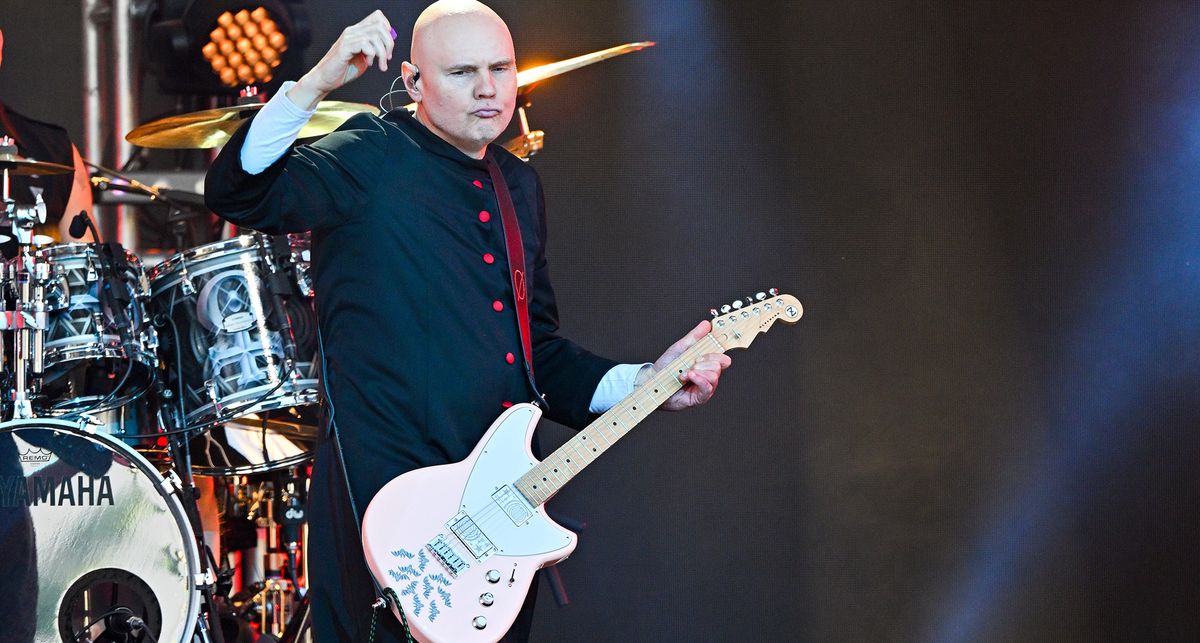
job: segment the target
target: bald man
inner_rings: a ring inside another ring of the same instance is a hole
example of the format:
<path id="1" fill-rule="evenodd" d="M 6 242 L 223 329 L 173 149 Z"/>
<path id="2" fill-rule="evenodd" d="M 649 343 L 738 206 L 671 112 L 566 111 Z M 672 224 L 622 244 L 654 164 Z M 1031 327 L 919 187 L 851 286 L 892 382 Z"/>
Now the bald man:
<path id="1" fill-rule="evenodd" d="M 293 85 L 289 83 L 226 146 L 207 175 L 206 194 L 211 210 L 239 225 L 273 233 L 312 230 L 313 269 L 325 363 L 323 378 L 331 437 L 318 445 L 310 504 L 310 595 L 317 642 L 366 641 L 375 591 L 361 553 L 357 526 L 371 498 L 389 479 L 415 468 L 463 460 L 497 415 L 514 402 L 543 399 L 546 417 L 571 427 L 583 427 L 591 414 L 605 411 L 710 330 L 706 321 L 672 346 L 653 364 L 620 364 L 592 354 L 558 334 L 557 312 L 545 256 L 546 226 L 542 187 L 534 170 L 492 142 L 506 129 L 515 109 L 517 67 L 510 30 L 494 11 L 474 1 L 444 0 L 426 8 L 414 26 L 410 61 L 400 65 L 405 87 L 417 106 L 415 115 L 401 109 L 381 116 L 358 115 L 315 144 L 294 146 L 295 135 L 321 99 L 376 65 L 387 72 L 396 34 L 381 11 L 346 29 L 318 64 Z M 527 370 L 501 215 L 504 193 L 491 182 L 494 172 L 501 177 L 513 204 L 522 243 L 533 364 Z M 687 385 L 663 406 L 677 411 L 700 404 L 712 396 L 728 357 L 708 355 L 686 374 Z M 380 621 L 381 641 L 404 641 L 399 622 L 385 613 Z M 531 611 L 527 608 L 509 633 L 509 641 L 526 639 Z"/>

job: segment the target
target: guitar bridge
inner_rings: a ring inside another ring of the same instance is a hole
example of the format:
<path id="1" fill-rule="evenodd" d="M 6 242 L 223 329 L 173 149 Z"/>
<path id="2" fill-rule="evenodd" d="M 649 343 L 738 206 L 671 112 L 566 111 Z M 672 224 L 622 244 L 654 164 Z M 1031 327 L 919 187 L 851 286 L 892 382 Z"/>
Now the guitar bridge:
<path id="1" fill-rule="evenodd" d="M 469 564 L 459 556 L 455 552 L 453 548 L 447 541 L 444 535 L 440 534 L 430 542 L 426 546 L 433 556 L 445 567 L 452 577 L 457 577 L 459 573 L 468 568 Z"/>

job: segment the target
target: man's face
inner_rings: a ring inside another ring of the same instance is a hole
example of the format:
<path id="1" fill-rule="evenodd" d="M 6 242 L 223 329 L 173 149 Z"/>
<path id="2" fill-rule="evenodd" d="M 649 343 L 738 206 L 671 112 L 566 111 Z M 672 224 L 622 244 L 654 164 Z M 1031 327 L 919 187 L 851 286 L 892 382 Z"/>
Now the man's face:
<path id="1" fill-rule="evenodd" d="M 506 26 L 494 17 L 483 14 L 466 14 L 445 17 L 427 26 L 414 41 L 413 59 L 421 74 L 417 84 L 418 118 L 435 133 L 468 155 L 479 158 L 487 144 L 495 140 L 507 127 L 514 113 L 517 89 L 515 55 L 510 34 Z"/>

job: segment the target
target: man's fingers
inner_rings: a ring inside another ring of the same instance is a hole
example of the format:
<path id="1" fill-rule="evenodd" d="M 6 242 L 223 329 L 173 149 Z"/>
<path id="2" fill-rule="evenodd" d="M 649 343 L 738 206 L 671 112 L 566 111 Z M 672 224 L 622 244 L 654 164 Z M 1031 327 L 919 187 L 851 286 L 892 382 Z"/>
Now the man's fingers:
<path id="1" fill-rule="evenodd" d="M 379 26 L 378 29 L 380 41 L 383 45 L 384 51 L 388 60 L 392 59 L 395 37 L 395 33 L 393 29 L 385 23 L 385 24 Z"/>

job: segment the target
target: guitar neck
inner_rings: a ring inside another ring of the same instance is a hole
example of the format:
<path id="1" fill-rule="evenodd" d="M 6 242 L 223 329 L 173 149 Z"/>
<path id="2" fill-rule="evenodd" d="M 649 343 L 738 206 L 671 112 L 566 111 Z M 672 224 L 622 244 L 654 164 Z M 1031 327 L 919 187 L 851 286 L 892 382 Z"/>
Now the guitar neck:
<path id="1" fill-rule="evenodd" d="M 540 505 L 554 495 L 577 474 L 593 462 L 672 395 L 683 387 L 680 377 L 689 370 L 700 357 L 706 354 L 721 353 L 726 349 L 710 334 L 704 337 L 664 368 L 585 428 L 524 475 L 516 482 L 516 486 L 534 506 Z"/>

